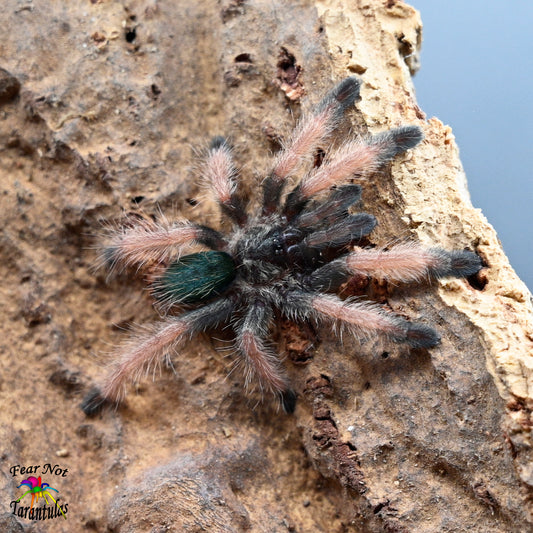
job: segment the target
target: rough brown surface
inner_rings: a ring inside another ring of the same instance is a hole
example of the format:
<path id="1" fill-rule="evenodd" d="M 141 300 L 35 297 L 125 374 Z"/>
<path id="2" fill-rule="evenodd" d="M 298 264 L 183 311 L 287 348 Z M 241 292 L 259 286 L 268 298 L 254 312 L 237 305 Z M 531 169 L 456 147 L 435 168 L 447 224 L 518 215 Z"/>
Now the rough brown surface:
<path id="1" fill-rule="evenodd" d="M 5 0 L 0 15 L 4 38 L 0 47 L 1 247 L 0 436 L 2 441 L 0 531 L 69 531 L 160 532 L 164 531 L 433 532 L 437 531 L 524 532 L 531 528 L 533 473 L 531 458 L 533 339 L 531 296 L 509 266 L 492 228 L 470 202 L 452 133 L 436 119 L 427 120 L 415 102 L 410 73 L 416 69 L 422 29 L 417 12 L 398 0 L 319 1 L 233 0 L 187 2 L 87 0 L 83 2 Z M 432 287 L 357 286 L 404 316 L 435 324 L 444 339 L 440 346 L 428 352 L 371 341 L 361 344 L 321 330 L 309 348 L 309 332 L 282 327 L 278 337 L 288 356 L 287 367 L 300 399 L 294 416 L 286 416 L 243 396 L 240 376 L 227 376 L 225 341 L 199 337 L 175 358 L 175 368 L 132 389 L 124 406 L 88 420 L 78 407 L 82 397 L 100 372 L 105 353 L 131 325 L 158 319 L 140 280 L 123 277 L 106 284 L 105 275 L 92 272 L 95 238 L 104 223 L 119 219 L 123 213 L 175 213 L 198 222 L 216 223 L 214 206 L 198 183 L 193 149 L 217 133 L 231 134 L 246 191 L 255 196 L 270 155 L 304 112 L 337 80 L 353 72 L 363 77 L 362 100 L 350 115 L 353 126 L 372 133 L 402 124 L 420 124 L 426 132 L 425 143 L 364 185 L 364 206 L 381 220 L 372 242 L 381 244 L 408 237 L 445 247 L 476 249 L 488 266 L 475 280 L 447 281 Z M 68 505 L 67 517 L 36 523 L 12 516 L 10 502 L 22 495 L 17 486 L 26 475 L 11 476 L 10 467 L 48 464 L 69 470 L 63 475 L 42 475 Z"/>

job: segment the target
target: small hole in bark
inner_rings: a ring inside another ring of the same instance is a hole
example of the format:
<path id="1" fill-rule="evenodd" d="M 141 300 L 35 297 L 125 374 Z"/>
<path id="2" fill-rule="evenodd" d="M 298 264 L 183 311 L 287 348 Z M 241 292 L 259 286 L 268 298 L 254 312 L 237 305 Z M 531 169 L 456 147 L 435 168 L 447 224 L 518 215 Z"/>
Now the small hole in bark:
<path id="1" fill-rule="evenodd" d="M 132 29 L 127 29 L 125 33 L 125 39 L 128 43 L 132 43 L 136 38 L 136 32 L 135 28 L 130 28 Z"/>
<path id="2" fill-rule="evenodd" d="M 234 61 L 237 63 L 241 62 L 248 63 L 253 63 L 253 61 L 250 54 L 246 53 L 243 53 L 236 56 L 235 55 Z"/>
<path id="3" fill-rule="evenodd" d="M 483 290 L 488 283 L 488 279 L 484 271 L 482 270 L 467 278 L 467 281 L 471 287 L 477 290 Z"/>
<path id="4" fill-rule="evenodd" d="M 144 196 L 136 196 L 131 199 L 131 203 L 137 205 L 141 203 L 145 198 Z"/>
<path id="5" fill-rule="evenodd" d="M 373 512 L 375 514 L 379 513 L 387 504 L 385 503 L 380 503 L 374 507 Z"/>
<path id="6" fill-rule="evenodd" d="M 282 47 L 280 52 L 278 61 L 277 66 L 283 73 L 282 78 L 288 83 L 296 83 L 299 74 L 302 68 L 297 64 L 295 56 L 284 47 Z"/>
<path id="7" fill-rule="evenodd" d="M 389 352 L 383 352 L 381 355 L 383 359 L 387 359 L 390 355 Z"/>
<path id="8" fill-rule="evenodd" d="M 348 441 L 348 442 L 345 443 L 348 448 L 352 451 L 357 451 L 357 447 L 352 443 Z"/>
<path id="9" fill-rule="evenodd" d="M 364 389 L 367 390 L 369 390 L 371 386 L 370 383 L 371 382 L 366 382 L 364 385 Z"/>
<path id="10" fill-rule="evenodd" d="M 51 383 L 61 388 L 67 393 L 71 393 L 77 391 L 80 387 L 80 380 L 79 373 L 66 370 L 67 369 L 62 369 L 54 372 L 50 375 L 49 380 Z"/>

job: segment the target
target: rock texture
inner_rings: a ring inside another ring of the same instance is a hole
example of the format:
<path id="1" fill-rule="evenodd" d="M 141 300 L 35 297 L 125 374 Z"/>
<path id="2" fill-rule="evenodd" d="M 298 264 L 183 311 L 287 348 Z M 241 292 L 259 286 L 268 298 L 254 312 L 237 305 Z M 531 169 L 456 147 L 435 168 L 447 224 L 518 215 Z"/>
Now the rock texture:
<path id="1" fill-rule="evenodd" d="M 531 295 L 510 267 L 491 226 L 471 204 L 452 131 L 417 107 L 410 75 L 417 69 L 422 26 L 417 11 L 397 0 L 252 0 L 40 2 L 5 0 L 0 17 L 4 33 L 0 74 L 1 278 L 0 351 L 2 358 L 0 433 L 2 442 L 0 524 L 5 531 L 72 531 L 157 532 L 167 531 L 432 532 L 438 531 L 523 532 L 531 527 L 533 472 L 531 457 L 533 338 Z M 326 330 L 314 337 L 282 326 L 276 336 L 288 355 L 286 364 L 300 399 L 294 417 L 242 395 L 242 378 L 234 374 L 227 378 L 226 340 L 203 338 L 189 344 L 162 375 L 137 385 L 121 408 L 88 420 L 78 407 L 82 397 L 99 374 L 107 352 L 126 335 L 130 325 L 158 319 L 140 280 L 123 277 L 106 283 L 105 274 L 93 271 L 95 242 L 104 225 L 127 215 L 165 213 L 214 224 L 216 210 L 197 179 L 195 149 L 217 133 L 231 135 L 246 191 L 255 198 L 269 159 L 297 120 L 336 81 L 354 72 L 363 79 L 362 100 L 348 118 L 359 132 L 376 132 L 403 124 L 420 124 L 427 136 L 422 145 L 364 184 L 364 209 L 377 215 L 381 225 L 371 239 L 376 245 L 411 237 L 430 245 L 477 250 L 487 267 L 474 279 L 411 287 L 391 287 L 369 283 L 364 292 L 405 316 L 434 324 L 443 337 L 442 345 L 428 352 L 373 341 L 340 340 Z M 43 477 L 68 505 L 67 518 L 35 522 L 14 516 L 9 503 L 20 496 L 21 471 L 12 477 L 10 467 L 49 464 L 63 470 Z"/>

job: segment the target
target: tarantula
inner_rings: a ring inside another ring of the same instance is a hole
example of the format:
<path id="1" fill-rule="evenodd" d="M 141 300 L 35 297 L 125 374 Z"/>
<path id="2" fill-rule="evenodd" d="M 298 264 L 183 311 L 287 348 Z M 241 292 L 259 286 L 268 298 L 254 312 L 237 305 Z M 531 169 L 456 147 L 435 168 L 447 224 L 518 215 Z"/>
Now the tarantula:
<path id="1" fill-rule="evenodd" d="M 155 301 L 167 315 L 165 319 L 134 337 L 117 351 L 115 360 L 101 387 L 90 392 L 82 406 L 87 414 L 95 414 L 105 402 L 117 402 L 124 396 L 126 382 L 136 379 L 192 335 L 230 323 L 235 333 L 238 359 L 244 367 L 246 386 L 254 383 L 278 396 L 285 411 L 290 413 L 295 409 L 296 396 L 282 367 L 280 359 L 267 340 L 275 316 L 280 315 L 296 321 L 310 320 L 345 326 L 357 335 L 379 334 L 416 348 L 430 348 L 440 343 L 440 337 L 432 327 L 411 322 L 372 303 L 360 300 L 342 300 L 334 293 L 353 276 L 371 276 L 399 282 L 416 282 L 423 278 L 464 277 L 476 273 L 482 266 L 479 256 L 469 251 L 446 251 L 439 248 L 426 249 L 415 243 L 401 244 L 379 249 L 358 247 L 377 225 L 375 217 L 365 213 L 350 213 L 350 207 L 360 199 L 361 188 L 350 179 L 376 170 L 399 154 L 416 146 L 424 138 L 420 128 L 413 126 L 400 127 L 367 138 L 350 140 L 305 173 L 299 183 L 282 199 L 284 187 L 304 163 L 313 157 L 338 126 L 344 114 L 359 98 L 360 80 L 351 76 L 338 84 L 325 96 L 312 114 L 298 124 L 291 139 L 277 156 L 270 174 L 263 181 L 262 212 L 251 215 L 237 189 L 237 171 L 232 161 L 231 149 L 224 138 L 218 136 L 212 141 L 205 164 L 204 173 L 223 213 L 232 221 L 233 229 L 227 236 L 209 227 L 189 222 L 145 222 L 113 232 L 102 256 L 111 269 L 159 264 L 159 271 L 150 282 Z M 203 245 L 208 251 L 182 255 L 191 244 Z M 180 314 L 174 314 L 177 308 L 186 309 Z"/>

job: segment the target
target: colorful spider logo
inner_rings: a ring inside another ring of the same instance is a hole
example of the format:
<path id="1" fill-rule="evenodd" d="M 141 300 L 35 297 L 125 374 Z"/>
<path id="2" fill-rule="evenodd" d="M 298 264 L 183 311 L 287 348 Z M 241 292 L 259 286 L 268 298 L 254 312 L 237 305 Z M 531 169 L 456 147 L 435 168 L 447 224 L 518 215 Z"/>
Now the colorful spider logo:
<path id="1" fill-rule="evenodd" d="M 47 497 L 48 496 L 52 499 L 65 519 L 67 519 L 61 507 L 49 492 L 49 490 L 59 491 L 52 487 L 47 483 L 42 483 L 40 475 L 38 478 L 31 476 L 21 482 L 17 489 L 26 484 L 29 488 L 25 493 L 16 500 L 18 502 L 25 496 L 31 492 L 32 498 L 30 509 L 33 509 L 34 502 L 38 502 L 39 498 L 43 497 L 46 503 L 49 504 Z"/>

